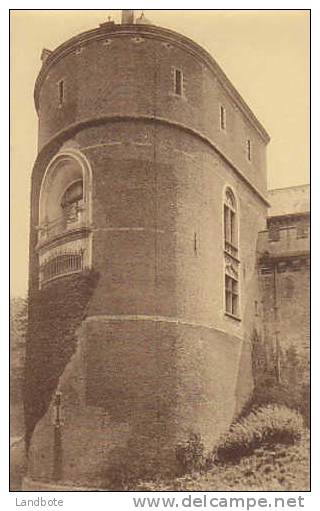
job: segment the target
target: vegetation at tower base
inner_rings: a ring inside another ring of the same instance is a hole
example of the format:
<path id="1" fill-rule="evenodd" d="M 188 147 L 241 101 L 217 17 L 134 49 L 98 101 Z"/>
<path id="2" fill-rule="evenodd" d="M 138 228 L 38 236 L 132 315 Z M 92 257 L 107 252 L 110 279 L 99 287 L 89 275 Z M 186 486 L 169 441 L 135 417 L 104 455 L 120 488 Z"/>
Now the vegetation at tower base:
<path id="1" fill-rule="evenodd" d="M 283 406 L 270 405 L 260 408 L 233 424 L 221 440 L 219 445 L 212 454 L 212 463 L 207 471 L 195 467 L 179 477 L 150 481 L 142 481 L 126 489 L 140 491 L 306 491 L 310 489 L 309 458 L 309 432 L 304 426 L 302 418 L 298 411 L 291 410 Z M 200 438 L 194 451 L 200 453 L 198 448 L 201 443 Z"/>
<path id="2" fill-rule="evenodd" d="M 23 411 L 22 398 L 25 360 L 26 339 L 28 308 L 28 303 L 26 299 L 21 297 L 10 298 L 10 435 L 14 437 L 23 434 Z"/>
<path id="3" fill-rule="evenodd" d="M 267 405 L 267 406 L 256 409 L 247 416 L 232 424 L 228 433 L 226 434 L 217 450 L 217 456 L 220 461 L 237 461 L 243 457 L 251 454 L 258 448 L 265 446 L 273 446 L 277 444 L 291 445 L 300 440 L 303 434 L 304 426 L 302 416 L 296 411 L 283 406 L 273 405 Z"/>
<path id="4" fill-rule="evenodd" d="M 24 400 L 26 435 L 26 447 L 28 448 L 34 428 L 37 423 L 47 411 L 52 395 L 57 386 L 59 378 L 76 349 L 77 339 L 76 332 L 85 316 L 88 304 L 98 280 L 98 273 L 91 270 L 64 277 L 50 283 L 30 298 L 29 310 L 28 337 L 26 357 Z"/>
<path id="5" fill-rule="evenodd" d="M 213 463 L 213 457 L 212 453 L 206 453 L 204 444 L 201 439 L 201 435 L 194 433 L 192 433 L 187 441 L 188 442 L 178 444 L 176 447 L 176 458 L 179 464 L 181 474 L 187 473 L 193 471 L 204 472 L 208 470 L 212 467 Z"/>
<path id="6" fill-rule="evenodd" d="M 11 403 L 21 399 L 24 361 L 25 357 L 25 345 L 27 326 L 28 303 L 26 299 L 18 297 L 20 298 L 12 298 L 10 301 L 10 355 L 11 359 L 10 370 L 10 383 L 11 381 L 10 393 Z"/>

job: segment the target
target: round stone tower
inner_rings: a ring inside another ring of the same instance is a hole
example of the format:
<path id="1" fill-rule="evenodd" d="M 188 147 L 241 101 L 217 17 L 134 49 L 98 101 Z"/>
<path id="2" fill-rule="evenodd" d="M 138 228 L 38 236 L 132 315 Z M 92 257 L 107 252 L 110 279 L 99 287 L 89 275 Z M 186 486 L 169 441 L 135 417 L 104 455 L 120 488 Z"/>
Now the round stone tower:
<path id="1" fill-rule="evenodd" d="M 39 118 L 39 152 L 32 175 L 32 203 L 30 242 L 29 323 L 25 399 L 29 470 L 25 488 L 42 489 L 51 481 L 89 487 L 117 487 L 124 478 L 147 477 L 180 469 L 175 449 L 196 433 L 210 451 L 247 398 L 252 388 L 250 338 L 254 329 L 260 328 L 255 248 L 258 232 L 264 228 L 267 205 L 264 197 L 266 186 L 265 151 L 268 135 L 212 57 L 194 42 L 175 32 L 149 24 L 143 17 L 135 22 L 133 12 L 123 13 L 121 25 L 110 22 L 74 37 L 51 52 L 43 50 L 43 64 L 35 85 L 35 102 Z"/>

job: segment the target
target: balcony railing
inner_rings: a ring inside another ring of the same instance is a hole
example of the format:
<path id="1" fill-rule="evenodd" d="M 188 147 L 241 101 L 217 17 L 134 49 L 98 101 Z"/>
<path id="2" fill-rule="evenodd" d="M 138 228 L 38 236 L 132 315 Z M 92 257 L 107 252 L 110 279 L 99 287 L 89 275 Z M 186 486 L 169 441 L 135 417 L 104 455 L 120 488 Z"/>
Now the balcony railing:
<path id="1" fill-rule="evenodd" d="M 40 283 L 43 284 L 59 276 L 77 272 L 84 270 L 84 263 L 83 250 L 76 252 L 68 252 L 60 254 L 46 261 L 41 265 L 40 270 Z"/>

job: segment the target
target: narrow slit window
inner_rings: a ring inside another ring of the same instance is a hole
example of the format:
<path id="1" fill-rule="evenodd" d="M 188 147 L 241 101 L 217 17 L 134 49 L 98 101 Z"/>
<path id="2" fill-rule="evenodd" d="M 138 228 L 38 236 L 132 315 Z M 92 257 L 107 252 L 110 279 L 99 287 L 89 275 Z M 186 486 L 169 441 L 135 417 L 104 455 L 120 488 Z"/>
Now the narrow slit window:
<path id="1" fill-rule="evenodd" d="M 251 161 L 252 157 L 252 144 L 250 139 L 247 139 L 246 145 L 247 153 L 247 157 L 248 161 Z"/>
<path id="2" fill-rule="evenodd" d="M 183 75 L 181 70 L 179 69 L 175 69 L 174 72 L 174 93 L 177 95 L 182 96 L 183 90 Z"/>
<path id="3" fill-rule="evenodd" d="M 222 106 L 220 106 L 220 126 L 221 130 L 226 130 L 226 111 L 224 107 Z"/>
<path id="4" fill-rule="evenodd" d="M 65 94 L 64 87 L 64 81 L 62 80 L 61 79 L 58 83 L 58 89 L 59 101 L 59 105 L 62 105 L 64 102 L 64 92 Z"/>

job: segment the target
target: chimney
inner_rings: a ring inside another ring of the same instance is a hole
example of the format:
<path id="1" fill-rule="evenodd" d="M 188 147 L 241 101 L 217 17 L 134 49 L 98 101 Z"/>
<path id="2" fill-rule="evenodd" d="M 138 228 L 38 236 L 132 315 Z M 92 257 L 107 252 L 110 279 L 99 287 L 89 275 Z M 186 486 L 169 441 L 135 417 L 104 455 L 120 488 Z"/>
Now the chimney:
<path id="1" fill-rule="evenodd" d="M 134 24 L 134 10 L 122 10 L 122 13 L 121 24 Z"/>
<path id="2" fill-rule="evenodd" d="M 40 56 L 42 62 L 44 63 L 48 57 L 49 57 L 52 52 L 52 51 L 45 48 L 42 51 L 41 56 L 41 58 Z"/>

